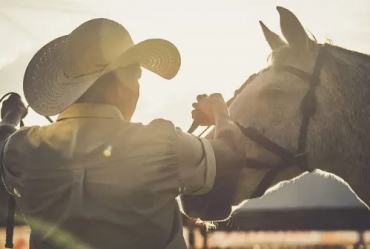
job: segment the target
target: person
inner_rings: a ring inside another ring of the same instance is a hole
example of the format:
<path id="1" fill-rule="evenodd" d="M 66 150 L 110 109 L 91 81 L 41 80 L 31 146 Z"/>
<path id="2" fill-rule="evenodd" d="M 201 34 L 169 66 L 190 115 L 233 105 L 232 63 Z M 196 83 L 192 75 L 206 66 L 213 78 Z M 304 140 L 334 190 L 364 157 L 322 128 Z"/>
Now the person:
<path id="1" fill-rule="evenodd" d="M 16 128 L 28 112 L 20 97 L 12 96 L 3 103 L 0 131 L 2 153 L 1 168 L 3 180 L 7 190 L 13 195 L 31 229 L 30 249 L 59 248 L 86 248 L 111 249 L 124 248 L 177 249 L 186 248 L 182 227 L 180 207 L 176 199 L 179 195 L 189 196 L 200 195 L 210 191 L 215 181 L 241 170 L 245 157 L 245 150 L 241 133 L 230 118 L 226 104 L 221 95 L 199 96 L 194 106 L 193 117 L 200 125 L 215 125 L 216 129 L 214 139 L 199 138 L 183 131 L 167 120 L 155 119 L 147 125 L 131 122 L 139 96 L 139 83 L 142 67 L 166 79 L 172 79 L 178 72 L 181 62 L 179 51 L 170 41 L 160 39 L 150 39 L 134 44 L 127 30 L 121 25 L 109 19 L 100 18 L 90 20 L 80 25 L 69 34 L 55 39 L 41 48 L 30 61 L 25 72 L 23 86 L 25 97 L 30 107 L 38 113 L 45 116 L 58 115 L 57 121 L 49 125 Z"/>

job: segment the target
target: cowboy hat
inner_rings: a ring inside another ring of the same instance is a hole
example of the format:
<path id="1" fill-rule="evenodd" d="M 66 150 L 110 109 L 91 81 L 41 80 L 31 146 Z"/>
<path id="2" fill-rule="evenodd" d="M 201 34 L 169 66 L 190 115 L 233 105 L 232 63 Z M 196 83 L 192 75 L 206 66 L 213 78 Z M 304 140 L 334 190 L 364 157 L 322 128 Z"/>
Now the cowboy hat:
<path id="1" fill-rule="evenodd" d="M 33 56 L 26 69 L 23 84 L 23 88 L 26 100 L 32 109 L 42 115 L 49 116 L 58 114 L 71 105 L 89 89 L 99 77 L 113 70 L 135 64 L 139 64 L 144 68 L 166 79 L 172 79 L 177 73 L 180 67 L 181 61 L 180 55 L 176 47 L 168 41 L 161 39 L 150 39 L 134 44 L 127 30 L 121 25 L 111 20 L 101 18 L 90 20 L 82 24 L 67 35 L 55 39 L 44 46 Z"/>

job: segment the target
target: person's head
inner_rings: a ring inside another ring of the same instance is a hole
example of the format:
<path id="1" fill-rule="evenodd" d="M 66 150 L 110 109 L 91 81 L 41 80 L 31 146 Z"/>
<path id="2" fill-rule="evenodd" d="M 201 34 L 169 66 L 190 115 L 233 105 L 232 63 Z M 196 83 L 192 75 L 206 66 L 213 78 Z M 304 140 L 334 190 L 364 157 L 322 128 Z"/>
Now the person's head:
<path id="1" fill-rule="evenodd" d="M 141 76 L 141 68 L 139 64 L 134 64 L 127 67 L 117 69 L 117 70 L 109 72 L 101 76 L 75 103 L 85 103 L 108 104 L 116 106 L 120 111 L 125 119 L 129 121 L 134 113 L 139 96 L 139 80 Z"/>
<path id="2" fill-rule="evenodd" d="M 55 115 L 60 113 L 76 102 L 90 102 L 111 104 L 117 106 L 126 119 L 130 119 L 135 109 L 139 93 L 138 79 L 141 73 L 141 67 L 165 79 L 172 79 L 178 73 L 181 63 L 181 59 L 178 49 L 169 41 L 157 38 L 145 40 L 135 44 L 127 30 L 120 24 L 109 19 L 100 18 L 87 21 L 76 28 L 69 34 L 56 38 L 45 45 L 33 56 L 26 69 L 23 82 L 24 94 L 30 107 L 39 114 L 49 116 Z"/>

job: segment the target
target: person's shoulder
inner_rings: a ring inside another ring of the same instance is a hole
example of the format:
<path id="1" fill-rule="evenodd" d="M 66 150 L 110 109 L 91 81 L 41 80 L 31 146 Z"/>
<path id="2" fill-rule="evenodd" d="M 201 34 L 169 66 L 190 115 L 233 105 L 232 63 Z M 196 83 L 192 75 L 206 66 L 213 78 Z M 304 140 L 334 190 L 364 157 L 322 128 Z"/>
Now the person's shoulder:
<path id="1" fill-rule="evenodd" d="M 12 140 L 13 139 L 17 139 L 24 138 L 24 137 L 32 135 L 39 132 L 42 127 L 42 126 L 35 125 L 33 126 L 25 126 L 20 128 L 15 132 L 11 135 Z"/>
<path id="2" fill-rule="evenodd" d="M 137 123 L 130 123 L 130 125 L 132 129 L 137 131 L 138 132 L 159 134 L 164 134 L 169 133 L 167 134 L 173 133 L 176 129 L 175 125 L 170 121 L 165 119 L 159 118 L 158 118 L 151 121 L 147 124 Z"/>
<path id="3" fill-rule="evenodd" d="M 160 146 L 160 144 L 165 145 L 172 146 L 172 144 L 176 135 L 176 128 L 174 124 L 170 121 L 164 119 L 155 119 L 146 124 L 138 123 L 131 123 L 127 130 L 126 130 L 124 135 L 125 141 L 134 141 L 142 146 Z"/>
<path id="4" fill-rule="evenodd" d="M 169 131 L 173 132 L 175 130 L 175 126 L 171 121 L 164 119 L 160 118 L 152 120 L 148 125 L 148 128 L 153 129 L 158 129 L 164 131 Z"/>
<path id="5" fill-rule="evenodd" d="M 41 126 L 24 126 L 26 127 L 22 127 L 13 133 L 8 139 L 5 145 L 5 150 L 15 149 L 17 150 L 21 149 L 26 145 L 37 142 L 39 138 L 39 133 Z"/>

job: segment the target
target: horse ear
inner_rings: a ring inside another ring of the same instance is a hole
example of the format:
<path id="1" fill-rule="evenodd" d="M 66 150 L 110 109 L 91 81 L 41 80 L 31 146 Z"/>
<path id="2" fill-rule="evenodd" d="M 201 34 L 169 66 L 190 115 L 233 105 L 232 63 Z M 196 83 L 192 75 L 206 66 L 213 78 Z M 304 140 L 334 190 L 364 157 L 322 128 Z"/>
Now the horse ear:
<path id="1" fill-rule="evenodd" d="M 281 38 L 280 36 L 273 32 L 261 21 L 259 22 L 260 24 L 265 38 L 272 50 L 275 50 L 286 44 Z"/>
<path id="2" fill-rule="evenodd" d="M 282 7 L 278 6 L 279 7 L 276 7 L 279 13 L 280 17 L 280 24 L 282 32 L 285 38 L 288 42 L 290 46 L 298 51 L 301 51 L 305 49 L 308 44 L 310 40 L 302 25 L 296 16 L 290 11 Z"/>

